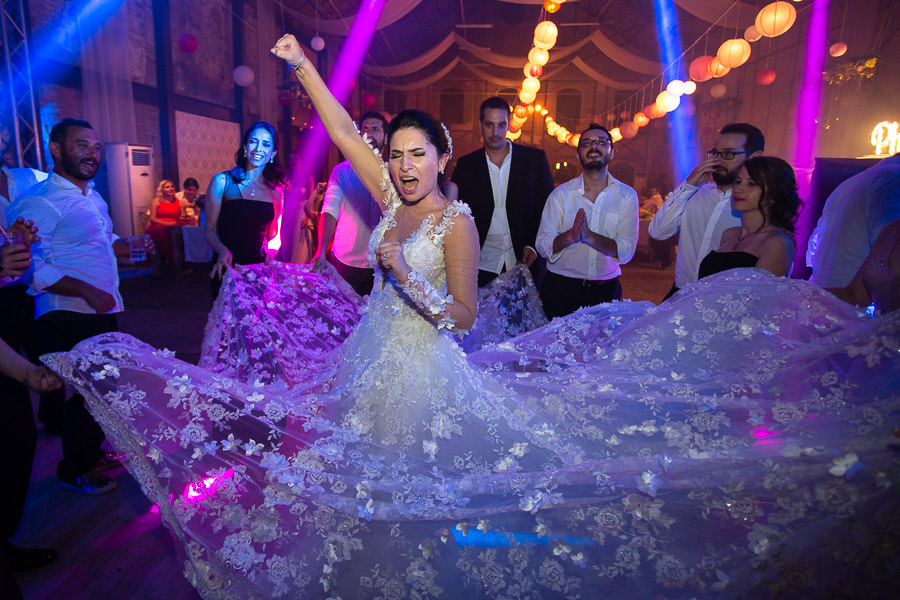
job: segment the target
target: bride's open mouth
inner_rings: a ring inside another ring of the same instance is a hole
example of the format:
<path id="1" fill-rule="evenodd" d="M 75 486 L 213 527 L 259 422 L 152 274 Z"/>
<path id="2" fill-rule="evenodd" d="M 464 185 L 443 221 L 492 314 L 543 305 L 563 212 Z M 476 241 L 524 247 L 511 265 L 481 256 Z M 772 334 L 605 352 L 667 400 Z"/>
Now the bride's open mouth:
<path id="1" fill-rule="evenodd" d="M 400 177 L 401 191 L 408 194 L 413 193 L 416 189 L 418 185 L 419 179 L 412 177 Z"/>

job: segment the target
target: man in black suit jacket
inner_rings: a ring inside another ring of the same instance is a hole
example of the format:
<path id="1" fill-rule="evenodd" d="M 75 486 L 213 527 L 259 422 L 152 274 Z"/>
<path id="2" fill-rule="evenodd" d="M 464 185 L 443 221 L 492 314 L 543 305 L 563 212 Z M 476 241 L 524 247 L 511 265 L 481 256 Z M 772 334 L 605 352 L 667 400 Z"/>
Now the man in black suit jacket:
<path id="1" fill-rule="evenodd" d="M 538 284 L 545 266 L 544 259 L 539 259 L 533 246 L 547 197 L 554 187 L 547 157 L 543 150 L 514 144 L 506 138 L 510 120 L 510 106 L 500 97 L 490 97 L 480 106 L 480 123 L 484 144 L 483 148 L 459 158 L 451 179 L 458 187 L 460 199 L 470 206 L 479 235 L 481 250 L 478 285 L 483 287 L 501 273 L 512 268 L 517 261 L 530 267 Z"/>

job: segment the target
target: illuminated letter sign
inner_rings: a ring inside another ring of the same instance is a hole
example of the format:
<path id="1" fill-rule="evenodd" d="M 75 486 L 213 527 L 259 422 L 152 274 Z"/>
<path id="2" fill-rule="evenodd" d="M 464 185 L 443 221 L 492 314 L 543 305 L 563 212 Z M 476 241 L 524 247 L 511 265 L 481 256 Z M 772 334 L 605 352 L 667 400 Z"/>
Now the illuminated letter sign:
<path id="1" fill-rule="evenodd" d="M 898 152 L 898 145 L 898 122 L 891 122 L 883 121 L 875 126 L 871 134 L 871 142 L 874 147 L 876 155 L 886 154 L 892 155 Z"/>

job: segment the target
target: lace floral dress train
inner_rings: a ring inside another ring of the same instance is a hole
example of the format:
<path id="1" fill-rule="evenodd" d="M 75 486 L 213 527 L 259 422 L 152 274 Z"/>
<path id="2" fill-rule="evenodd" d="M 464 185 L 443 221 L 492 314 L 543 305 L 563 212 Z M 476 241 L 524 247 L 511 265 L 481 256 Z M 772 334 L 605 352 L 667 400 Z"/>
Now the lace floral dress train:
<path id="1" fill-rule="evenodd" d="M 628 302 L 592 307 L 467 356 L 451 335 L 453 322 L 428 320 L 448 303 L 442 241 L 460 219 L 470 219 L 466 206 L 455 202 L 437 219 L 428 219 L 402 247 L 407 262 L 416 272 L 408 286 L 380 274 L 365 308 L 316 274 L 297 274 L 263 304 L 219 306 L 226 335 L 211 321 L 202 366 L 187 365 L 124 334 L 107 334 L 79 344 L 72 352 L 47 356 L 48 363 L 85 396 L 91 410 L 184 549 L 185 572 L 204 598 L 596 598 L 717 598 L 840 593 L 883 596 L 894 590 L 900 512 L 894 486 L 900 484 L 895 430 L 900 424 L 900 312 L 871 320 L 809 283 L 771 277 L 755 269 L 731 269 L 688 287 L 662 306 Z M 397 198 L 389 194 L 389 209 L 369 244 L 373 251 L 391 226 Z M 247 277 L 233 280 L 235 287 L 261 284 Z M 347 324 L 362 314 L 346 340 Z M 285 310 L 293 321 L 276 326 Z"/>

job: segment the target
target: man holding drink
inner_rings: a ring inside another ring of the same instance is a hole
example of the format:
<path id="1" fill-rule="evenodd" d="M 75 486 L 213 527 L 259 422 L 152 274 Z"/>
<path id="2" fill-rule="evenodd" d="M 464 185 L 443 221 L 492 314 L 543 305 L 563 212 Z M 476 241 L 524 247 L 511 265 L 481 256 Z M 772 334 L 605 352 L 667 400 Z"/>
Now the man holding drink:
<path id="1" fill-rule="evenodd" d="M 139 245 L 152 252 L 153 246 L 148 237 L 122 241 L 114 234 L 106 203 L 94 189 L 92 180 L 100 164 L 101 145 L 89 122 L 65 118 L 51 129 L 49 147 L 54 160 L 54 170 L 46 180 L 36 185 L 9 207 L 6 217 L 10 222 L 19 217 L 30 219 L 39 227 L 42 239 L 31 247 L 33 262 L 23 278 L 35 300 L 35 354 L 69 350 L 80 340 L 117 329 L 116 314 L 124 309 L 119 289 L 117 256 L 133 256 Z M 64 390 L 42 395 L 39 416 L 49 430 L 63 431 L 63 459 L 56 469 L 62 486 L 87 495 L 102 494 L 115 489 L 115 482 L 98 473 L 96 467 L 104 464 L 104 454 L 99 450 L 104 435 L 85 409 L 82 396 L 74 395 L 66 402 Z"/>

